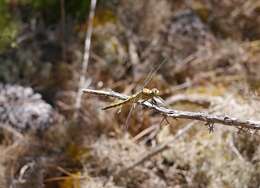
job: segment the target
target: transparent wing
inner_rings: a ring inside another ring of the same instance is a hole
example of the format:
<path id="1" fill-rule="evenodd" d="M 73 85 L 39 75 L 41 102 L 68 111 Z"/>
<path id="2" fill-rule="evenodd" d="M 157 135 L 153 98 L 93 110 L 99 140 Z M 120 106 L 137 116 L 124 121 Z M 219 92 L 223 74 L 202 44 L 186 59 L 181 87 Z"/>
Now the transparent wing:
<path id="1" fill-rule="evenodd" d="M 159 65 L 159 66 L 155 68 L 155 67 L 150 71 L 144 82 L 142 89 L 148 85 L 151 80 L 157 72 L 166 61 L 167 63 L 167 59 L 165 57 L 164 59 Z"/>
<path id="2" fill-rule="evenodd" d="M 133 103 L 129 112 L 127 118 L 125 122 L 124 128 L 126 129 L 124 130 L 128 130 L 129 124 L 129 123 L 131 116 L 132 113 L 135 108 L 136 104 L 134 103 Z"/>

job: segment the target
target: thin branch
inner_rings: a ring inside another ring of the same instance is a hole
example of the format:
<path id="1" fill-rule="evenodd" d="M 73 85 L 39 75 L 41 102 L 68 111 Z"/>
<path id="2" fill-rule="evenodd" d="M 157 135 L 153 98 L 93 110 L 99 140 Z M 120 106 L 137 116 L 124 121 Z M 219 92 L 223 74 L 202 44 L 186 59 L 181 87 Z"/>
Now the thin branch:
<path id="1" fill-rule="evenodd" d="M 233 133 L 229 139 L 229 144 L 232 150 L 241 161 L 245 162 L 246 161 L 243 157 L 239 151 L 236 147 L 234 143 Z"/>
<path id="2" fill-rule="evenodd" d="M 152 132 L 157 129 L 158 126 L 159 128 L 158 124 L 154 124 L 156 125 L 150 126 L 142 131 L 133 138 L 133 141 L 136 142 L 140 139 L 146 135 L 151 133 Z"/>
<path id="3" fill-rule="evenodd" d="M 260 121 L 245 120 L 241 120 L 237 118 L 228 116 L 226 115 L 221 116 L 219 115 L 212 115 L 207 113 L 201 112 L 197 112 L 183 111 L 171 109 L 166 107 L 158 106 L 147 101 L 145 102 L 138 102 L 138 104 L 140 104 L 144 106 L 152 109 L 166 116 L 174 118 L 184 119 L 199 120 L 211 125 L 217 123 L 225 125 L 232 126 L 237 128 L 241 128 L 255 130 L 260 130 Z M 130 97 L 113 91 L 91 90 L 93 89 L 82 89 L 83 93 L 87 93 L 91 94 L 104 96 L 117 98 L 121 100 L 125 100 Z"/>
<path id="4" fill-rule="evenodd" d="M 97 0 L 91 0 L 91 6 L 88 21 L 88 26 L 85 41 L 84 57 L 83 58 L 81 73 L 80 78 L 77 95 L 76 96 L 76 101 L 75 105 L 76 111 L 76 117 L 78 117 L 78 110 L 80 109 L 81 105 L 81 89 L 84 87 L 86 80 L 85 74 L 87 70 L 89 59 L 90 53 L 91 39 L 93 28 L 93 23 L 95 12 L 96 4 Z"/>

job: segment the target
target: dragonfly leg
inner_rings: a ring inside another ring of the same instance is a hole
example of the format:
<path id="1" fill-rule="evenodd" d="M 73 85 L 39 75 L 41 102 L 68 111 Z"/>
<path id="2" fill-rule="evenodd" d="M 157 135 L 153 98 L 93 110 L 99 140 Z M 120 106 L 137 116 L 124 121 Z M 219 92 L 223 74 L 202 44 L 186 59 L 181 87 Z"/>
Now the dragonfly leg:
<path id="1" fill-rule="evenodd" d="M 152 103 L 153 105 L 157 105 L 157 103 L 154 98 L 151 98 L 151 104 Z M 143 100 L 142 103 L 146 102 L 146 101 L 150 100 L 150 99 L 145 99 L 147 100 Z"/>
<path id="2" fill-rule="evenodd" d="M 142 103 L 142 104 L 149 100 L 150 99 L 146 99 L 140 102 Z"/>
<path id="3" fill-rule="evenodd" d="M 166 121 L 166 125 L 170 125 L 170 123 L 167 118 L 168 117 L 164 115 L 159 125 L 161 126 L 162 125 L 164 121 Z"/>
<path id="4" fill-rule="evenodd" d="M 117 113 L 120 114 L 122 110 L 122 106 L 120 106 L 119 108 L 118 106 L 118 110 Z"/>
<path id="5" fill-rule="evenodd" d="M 152 97 L 151 102 L 153 105 L 157 105 L 157 103 L 155 99 L 153 98 Z"/>

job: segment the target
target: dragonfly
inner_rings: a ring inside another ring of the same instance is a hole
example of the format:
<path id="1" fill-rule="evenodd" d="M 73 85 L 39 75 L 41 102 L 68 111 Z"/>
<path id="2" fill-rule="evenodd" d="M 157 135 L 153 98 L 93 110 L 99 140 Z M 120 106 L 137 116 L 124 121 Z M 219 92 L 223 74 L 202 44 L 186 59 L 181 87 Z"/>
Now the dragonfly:
<path id="1" fill-rule="evenodd" d="M 114 103 L 108 106 L 102 108 L 102 110 L 105 110 L 121 106 L 125 104 L 129 104 L 129 103 L 133 104 L 138 102 L 138 101 L 142 100 L 142 102 L 144 102 L 155 97 L 159 97 L 159 90 L 156 88 L 151 89 L 145 88 L 142 89 L 142 90 L 132 95 L 125 100 Z"/>
<path id="2" fill-rule="evenodd" d="M 124 105 L 130 104 L 132 105 L 130 111 L 126 120 L 125 126 L 127 127 L 128 126 L 128 122 L 130 118 L 132 112 L 135 107 L 137 102 L 141 101 L 141 103 L 143 103 L 151 99 L 153 104 L 158 102 L 157 101 L 155 98 L 159 99 L 159 101 L 164 101 L 160 98 L 159 93 L 160 93 L 158 89 L 156 88 L 149 89 L 145 87 L 147 86 L 147 85 L 151 80 L 156 73 L 166 61 L 166 59 L 165 58 L 155 70 L 152 69 L 147 76 L 144 82 L 144 84 L 141 90 L 134 94 L 130 96 L 125 100 L 113 103 L 109 105 L 102 108 L 102 110 L 106 110 L 114 108 L 123 106 Z"/>

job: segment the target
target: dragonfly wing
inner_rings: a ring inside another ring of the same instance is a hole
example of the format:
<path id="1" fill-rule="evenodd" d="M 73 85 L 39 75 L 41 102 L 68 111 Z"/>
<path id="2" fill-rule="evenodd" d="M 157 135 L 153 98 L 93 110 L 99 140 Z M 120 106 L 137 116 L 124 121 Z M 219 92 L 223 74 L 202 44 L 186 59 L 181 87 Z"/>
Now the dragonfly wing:
<path id="1" fill-rule="evenodd" d="M 165 57 L 163 60 L 159 65 L 159 66 L 151 70 L 146 78 L 142 87 L 142 89 L 146 87 L 151 80 L 155 75 L 159 69 L 160 69 L 163 64 L 167 62 L 167 60 Z"/>
<path id="2" fill-rule="evenodd" d="M 129 112 L 124 126 L 126 131 L 127 130 L 128 130 L 129 123 L 131 116 L 132 113 L 136 105 L 135 102 L 134 105 L 133 103 Z"/>

